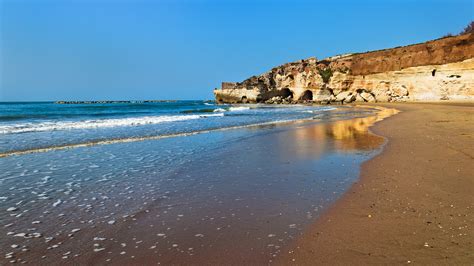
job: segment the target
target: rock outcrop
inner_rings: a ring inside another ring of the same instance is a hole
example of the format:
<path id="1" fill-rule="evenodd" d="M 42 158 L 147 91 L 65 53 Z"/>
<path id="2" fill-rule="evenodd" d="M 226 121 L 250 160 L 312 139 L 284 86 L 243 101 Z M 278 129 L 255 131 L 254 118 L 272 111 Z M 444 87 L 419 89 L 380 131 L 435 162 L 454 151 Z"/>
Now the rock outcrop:
<path id="1" fill-rule="evenodd" d="M 408 46 L 357 54 L 351 54 L 341 55 L 319 60 L 314 57 L 278 66 L 259 76 L 254 76 L 241 82 L 236 83 L 224 82 L 221 89 L 214 90 L 216 101 L 220 103 L 288 103 L 305 102 L 332 103 L 370 102 L 411 101 L 436 101 L 443 100 L 474 101 L 474 34 L 465 34 Z"/>

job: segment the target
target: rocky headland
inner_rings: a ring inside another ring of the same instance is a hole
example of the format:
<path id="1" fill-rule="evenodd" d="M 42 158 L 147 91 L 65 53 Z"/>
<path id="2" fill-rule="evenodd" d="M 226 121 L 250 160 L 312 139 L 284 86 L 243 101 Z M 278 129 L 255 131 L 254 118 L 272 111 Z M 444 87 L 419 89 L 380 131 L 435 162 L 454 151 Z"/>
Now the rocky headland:
<path id="1" fill-rule="evenodd" d="M 276 67 L 261 75 L 251 77 L 241 82 L 223 82 L 221 88 L 213 90 L 217 103 L 266 103 L 270 104 L 281 103 L 285 104 L 307 102 L 341 104 L 356 102 L 395 102 L 418 101 L 474 101 L 474 33 L 467 34 L 447 37 L 423 43 L 370 52 L 340 55 L 319 60 L 314 57 L 289 63 Z"/>

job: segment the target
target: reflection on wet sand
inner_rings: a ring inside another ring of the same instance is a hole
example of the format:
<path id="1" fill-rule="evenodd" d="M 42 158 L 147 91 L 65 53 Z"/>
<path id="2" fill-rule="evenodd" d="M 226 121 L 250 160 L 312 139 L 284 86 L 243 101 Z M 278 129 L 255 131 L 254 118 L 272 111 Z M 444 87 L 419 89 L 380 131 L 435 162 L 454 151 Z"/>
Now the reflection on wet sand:
<path id="1" fill-rule="evenodd" d="M 376 107 L 377 111 L 371 116 L 346 120 L 337 121 L 330 123 L 322 123 L 311 126 L 307 126 L 301 127 L 291 132 L 291 138 L 300 143 L 306 143 L 310 141 L 316 142 L 316 145 L 299 145 L 297 151 L 302 156 L 306 156 L 310 155 L 318 157 L 330 150 L 345 153 L 349 153 L 361 151 L 370 151 L 378 148 L 385 142 L 382 137 L 370 133 L 369 127 L 376 123 L 397 113 L 397 109 L 381 108 Z M 281 141 L 289 141 L 287 139 Z"/>

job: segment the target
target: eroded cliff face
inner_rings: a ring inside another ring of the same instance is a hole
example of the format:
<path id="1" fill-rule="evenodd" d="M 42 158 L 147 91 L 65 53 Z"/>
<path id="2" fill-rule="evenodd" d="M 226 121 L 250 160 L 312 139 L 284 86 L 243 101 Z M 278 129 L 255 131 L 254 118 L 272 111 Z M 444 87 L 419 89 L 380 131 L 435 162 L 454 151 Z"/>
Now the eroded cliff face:
<path id="1" fill-rule="evenodd" d="M 222 88 L 214 90 L 216 101 L 223 103 L 241 103 L 254 102 L 277 103 L 291 103 L 311 101 L 321 103 L 332 103 L 406 101 L 436 101 L 443 100 L 474 101 L 474 34 L 459 35 L 414 45 L 359 54 L 350 54 L 333 57 L 318 61 L 315 57 L 281 65 L 259 76 L 254 76 L 239 83 L 223 83 Z"/>

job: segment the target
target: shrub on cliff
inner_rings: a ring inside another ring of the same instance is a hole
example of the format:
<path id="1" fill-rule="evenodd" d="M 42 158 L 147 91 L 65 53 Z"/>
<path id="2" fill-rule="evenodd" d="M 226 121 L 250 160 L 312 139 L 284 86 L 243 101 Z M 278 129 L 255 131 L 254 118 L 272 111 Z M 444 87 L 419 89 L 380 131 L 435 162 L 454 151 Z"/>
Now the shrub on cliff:
<path id="1" fill-rule="evenodd" d="M 474 33 L 474 21 L 472 21 L 457 35 L 461 35 L 470 33 Z M 451 37 L 455 36 L 455 34 L 449 33 L 448 33 L 441 37 L 444 38 Z"/>
<path id="2" fill-rule="evenodd" d="M 474 33 L 474 21 L 471 21 L 464 29 L 460 34 L 462 35 L 463 34 Z"/>
<path id="3" fill-rule="evenodd" d="M 318 69 L 318 71 L 323 80 L 324 83 L 329 83 L 329 81 L 331 77 L 333 74 L 333 72 L 331 68 L 328 67 L 323 69 Z"/>

